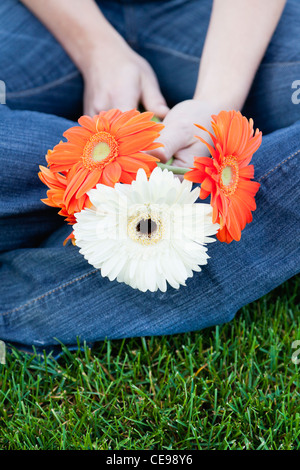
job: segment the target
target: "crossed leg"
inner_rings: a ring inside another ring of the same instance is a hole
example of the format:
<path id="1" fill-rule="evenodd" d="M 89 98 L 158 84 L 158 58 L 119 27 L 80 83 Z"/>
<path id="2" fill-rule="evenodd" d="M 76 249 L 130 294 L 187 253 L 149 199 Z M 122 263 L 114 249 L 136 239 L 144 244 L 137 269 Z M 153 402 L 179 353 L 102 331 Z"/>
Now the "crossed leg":
<path id="1" fill-rule="evenodd" d="M 12 111 L 0 106 L 0 164 L 2 170 L 0 176 L 0 244 L 1 248 L 0 261 L 0 338 L 8 342 L 40 346 L 53 346 L 58 340 L 69 345 L 76 344 L 76 337 L 91 342 L 107 337 L 111 339 L 135 336 L 170 334 L 195 330 L 229 321 L 242 306 L 262 296 L 298 272 L 300 267 L 299 222 L 300 192 L 299 188 L 300 120 L 291 126 L 263 137 L 263 143 L 253 158 L 255 178 L 262 184 L 256 198 L 257 206 L 253 222 L 246 227 L 239 243 L 233 242 L 229 245 L 217 242 L 209 246 L 210 260 L 203 270 L 187 281 L 187 286 L 176 290 L 171 288 L 165 293 L 142 293 L 115 281 L 111 282 L 90 265 L 78 252 L 78 248 L 71 245 L 63 247 L 62 242 L 71 230 L 54 211 L 44 206 L 39 199 L 45 196 L 46 189 L 37 178 L 38 165 L 43 163 L 46 150 L 56 144 L 64 130 L 71 125 L 70 121 L 46 114 L 24 111 Z"/>

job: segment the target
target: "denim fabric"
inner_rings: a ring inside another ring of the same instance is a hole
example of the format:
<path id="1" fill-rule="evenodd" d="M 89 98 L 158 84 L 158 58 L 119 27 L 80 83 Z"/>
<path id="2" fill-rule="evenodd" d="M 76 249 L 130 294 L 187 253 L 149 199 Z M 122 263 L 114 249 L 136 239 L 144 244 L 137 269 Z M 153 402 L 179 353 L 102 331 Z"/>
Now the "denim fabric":
<path id="1" fill-rule="evenodd" d="M 63 247 L 62 242 L 71 230 L 56 212 L 39 201 L 45 196 L 46 188 L 37 178 L 38 164 L 44 164 L 45 152 L 59 141 L 63 132 L 74 123 L 66 118 L 79 116 L 82 98 L 82 81 L 79 73 L 54 39 L 24 7 L 14 0 L 2 0 L 0 8 L 0 29 L 1 79 L 7 83 L 7 106 L 0 105 L 0 336 L 3 341 L 41 348 L 52 347 L 59 341 L 74 346 L 77 337 L 88 342 L 109 338 L 169 334 L 197 330 L 231 320 L 239 308 L 265 294 L 298 272 L 300 264 L 299 227 L 300 192 L 299 188 L 300 122 L 300 105 L 291 104 L 291 82 L 300 78 L 300 45 L 294 36 L 299 28 L 295 13 L 299 10 L 299 3 L 290 0 L 261 66 L 247 104 L 251 109 L 257 125 L 260 118 L 264 129 L 271 133 L 263 137 L 262 146 L 253 158 L 256 170 L 256 179 L 262 184 L 256 198 L 257 206 L 253 222 L 244 230 L 241 242 L 228 245 L 217 242 L 209 246 L 210 263 L 178 290 L 170 289 L 165 293 L 142 293 L 122 284 L 101 277 L 100 272 L 90 266 L 72 245 Z M 131 44 L 151 62 L 170 101 L 175 102 L 192 96 L 202 46 L 209 17 L 209 2 L 169 0 L 137 4 L 130 2 L 99 2 L 106 16 Z"/>

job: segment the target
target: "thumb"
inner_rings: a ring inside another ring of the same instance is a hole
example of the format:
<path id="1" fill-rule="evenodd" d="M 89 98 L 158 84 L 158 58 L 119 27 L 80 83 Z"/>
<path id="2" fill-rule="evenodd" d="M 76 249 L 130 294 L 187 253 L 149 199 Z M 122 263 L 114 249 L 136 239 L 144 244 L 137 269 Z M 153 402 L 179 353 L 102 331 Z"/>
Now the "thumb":
<path id="1" fill-rule="evenodd" d="M 153 73 L 149 73 L 142 75 L 141 90 L 141 100 L 146 110 L 154 113 L 158 117 L 162 119 L 165 117 L 169 110 L 165 100 L 160 90 L 158 82 L 154 72 L 150 71 Z"/>

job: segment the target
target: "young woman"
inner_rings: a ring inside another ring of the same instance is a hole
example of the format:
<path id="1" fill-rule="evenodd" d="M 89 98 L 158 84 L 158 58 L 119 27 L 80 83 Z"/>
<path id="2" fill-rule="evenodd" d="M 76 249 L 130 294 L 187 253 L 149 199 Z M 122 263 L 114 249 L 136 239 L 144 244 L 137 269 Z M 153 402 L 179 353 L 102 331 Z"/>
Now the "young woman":
<path id="1" fill-rule="evenodd" d="M 298 272 L 300 264 L 299 233 L 299 217 L 300 93 L 298 89 L 300 77 L 300 5 L 298 0 L 150 0 L 146 1 L 122 0 L 22 0 L 2 0 L 0 8 L 0 79 L 6 84 L 6 105 L 0 105 L 0 277 L 0 338 L 9 342 L 53 348 L 59 340 L 68 345 L 76 344 L 76 337 L 91 342 L 105 338 L 168 334 L 196 330 L 231 320 L 239 308 L 265 294 Z M 170 289 L 165 293 L 142 293 L 125 285 L 110 281 L 89 265 L 73 246 L 63 247 L 62 242 L 71 230 L 54 211 L 42 204 L 46 189 L 37 178 L 38 166 L 45 163 L 44 154 L 60 141 L 62 134 L 83 112 L 90 115 L 112 108 L 130 110 L 141 104 L 162 119 L 165 126 L 160 138 L 165 147 L 152 152 L 164 162 L 174 155 L 174 166 L 190 167 L 194 157 L 206 155 L 206 147 L 195 137 L 195 122 L 209 129 L 211 116 L 221 110 L 240 109 L 263 133 L 263 143 L 253 158 L 256 180 L 260 182 L 254 221 L 245 228 L 240 243 L 210 245 L 210 263 L 178 290 Z"/>

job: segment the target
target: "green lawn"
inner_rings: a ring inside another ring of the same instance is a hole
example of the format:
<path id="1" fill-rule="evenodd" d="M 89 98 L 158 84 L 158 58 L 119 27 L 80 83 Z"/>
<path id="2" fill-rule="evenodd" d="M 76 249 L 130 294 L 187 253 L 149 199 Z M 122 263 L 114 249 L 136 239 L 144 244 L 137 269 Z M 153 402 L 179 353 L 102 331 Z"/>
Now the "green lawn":
<path id="1" fill-rule="evenodd" d="M 171 336 L 101 342 L 95 348 L 71 353 L 66 349 L 58 362 L 49 356 L 42 359 L 13 350 L 8 356 L 6 365 L 0 365 L 0 449 L 172 449 L 176 450 L 197 449 L 300 449 L 300 392 L 299 367 L 292 360 L 292 342 L 300 338 L 299 317 L 299 293 L 300 276 L 289 281 L 265 297 L 242 309 L 231 323 L 223 326 L 210 328 L 201 332 Z"/>

